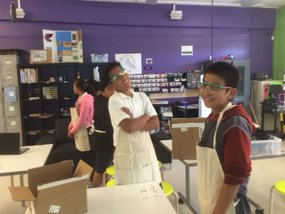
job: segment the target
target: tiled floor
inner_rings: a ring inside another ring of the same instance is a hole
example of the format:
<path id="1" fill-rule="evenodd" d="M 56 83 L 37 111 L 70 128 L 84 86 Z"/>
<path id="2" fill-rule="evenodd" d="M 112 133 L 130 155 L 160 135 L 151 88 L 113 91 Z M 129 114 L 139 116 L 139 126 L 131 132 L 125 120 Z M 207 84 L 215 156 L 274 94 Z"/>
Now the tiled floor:
<path id="1" fill-rule="evenodd" d="M 252 174 L 249 186 L 249 196 L 260 205 L 264 208 L 264 214 L 268 214 L 269 198 L 269 192 L 270 188 L 274 182 L 281 179 L 285 179 L 285 156 L 280 158 L 274 158 L 270 159 L 258 160 L 253 161 L 253 167 Z M 25 208 L 23 208 L 19 202 L 13 202 L 9 193 L 8 188 L 10 182 L 10 178 L 6 176 L 7 177 L 0 177 L 0 213 L 7 214 L 20 214 L 25 212 Z M 179 160 L 174 160 L 172 164 L 171 170 L 164 170 L 164 180 L 168 181 L 173 185 L 176 192 L 182 192 L 185 196 L 185 177 L 184 166 Z M 192 167 L 190 171 L 191 179 L 190 192 L 191 196 L 190 196 L 192 205 L 198 210 L 197 194 L 197 190 L 196 167 Z M 277 197 L 275 197 L 274 214 L 285 214 L 285 196 L 282 197 L 277 194 L 273 194 Z M 180 205 L 180 214 L 191 214 L 192 212 L 184 205 Z M 170 197 L 172 204 L 175 200 L 171 197 Z M 252 213 L 255 213 L 255 209 L 252 207 Z"/>

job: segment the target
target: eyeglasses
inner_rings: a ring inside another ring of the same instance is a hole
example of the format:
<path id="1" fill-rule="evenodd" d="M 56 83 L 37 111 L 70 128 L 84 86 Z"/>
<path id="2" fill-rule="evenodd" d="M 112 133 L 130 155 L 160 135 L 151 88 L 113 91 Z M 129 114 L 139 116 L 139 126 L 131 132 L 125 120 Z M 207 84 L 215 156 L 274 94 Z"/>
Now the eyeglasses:
<path id="1" fill-rule="evenodd" d="M 121 70 L 113 74 L 110 78 L 111 79 L 109 83 L 110 84 L 111 84 L 116 80 L 120 79 L 120 77 L 127 73 L 127 71 L 123 69 L 119 69 Z"/>
<path id="2" fill-rule="evenodd" d="M 200 82 L 199 84 L 198 82 L 198 87 L 200 90 L 204 90 L 207 89 L 208 91 L 208 92 L 212 93 L 216 93 L 224 89 L 229 89 L 233 87 L 230 87 L 222 85 L 216 83 L 206 82 Z"/>

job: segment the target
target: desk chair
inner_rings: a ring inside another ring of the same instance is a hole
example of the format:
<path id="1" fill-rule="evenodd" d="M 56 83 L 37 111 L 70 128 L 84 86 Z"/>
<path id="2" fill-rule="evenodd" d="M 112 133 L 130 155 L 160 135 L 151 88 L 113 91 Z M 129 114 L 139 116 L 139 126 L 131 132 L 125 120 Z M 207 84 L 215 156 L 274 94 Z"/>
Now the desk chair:
<path id="1" fill-rule="evenodd" d="M 107 168 L 105 173 L 109 175 L 110 176 L 114 176 L 115 174 L 115 170 L 114 165 L 112 165 Z"/>
<path id="2" fill-rule="evenodd" d="M 285 180 L 281 180 L 276 182 L 275 182 L 273 186 L 271 187 L 270 194 L 270 203 L 269 208 L 270 214 L 273 214 L 273 190 L 275 190 L 279 193 L 280 193 L 285 196 Z"/>
<path id="3" fill-rule="evenodd" d="M 107 181 L 115 175 L 115 170 L 114 165 L 110 165 L 105 171 L 103 176 L 102 185 L 103 186 L 105 186 Z"/>

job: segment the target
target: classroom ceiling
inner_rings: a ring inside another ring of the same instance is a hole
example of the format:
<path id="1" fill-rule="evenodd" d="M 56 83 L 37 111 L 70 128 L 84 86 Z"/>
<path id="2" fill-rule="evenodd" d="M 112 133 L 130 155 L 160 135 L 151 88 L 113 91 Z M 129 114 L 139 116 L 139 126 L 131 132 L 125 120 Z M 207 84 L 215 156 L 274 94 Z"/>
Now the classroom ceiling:
<path id="1" fill-rule="evenodd" d="M 254 7 L 273 8 L 277 8 L 285 5 L 285 1 L 283 0 L 213 0 L 213 5 L 215 6 L 219 6 L 240 7 Z M 186 5 L 192 5 L 209 6 L 212 4 L 212 0 L 81 0 L 84 1 L 104 2 L 123 3 L 134 3 L 155 4 L 167 4 Z"/>

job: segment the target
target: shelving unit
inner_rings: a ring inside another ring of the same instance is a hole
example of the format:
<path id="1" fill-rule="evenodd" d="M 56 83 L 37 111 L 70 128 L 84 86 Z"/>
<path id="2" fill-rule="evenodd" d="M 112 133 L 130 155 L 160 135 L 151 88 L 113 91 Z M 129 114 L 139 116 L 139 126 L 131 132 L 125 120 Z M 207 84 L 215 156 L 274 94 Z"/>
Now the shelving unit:
<path id="1" fill-rule="evenodd" d="M 173 117 L 198 117 L 198 101 L 199 92 L 197 88 L 197 82 L 201 73 L 200 71 L 195 72 L 188 71 L 190 72 L 178 73 L 154 74 L 137 74 L 129 75 L 132 83 L 132 88 L 137 91 L 148 93 L 149 97 L 155 108 L 158 114 L 160 121 L 161 129 L 167 133 L 169 133 L 168 126 L 168 120 Z M 187 99 L 189 98 L 193 98 L 193 100 L 198 99 L 192 103 L 179 101 L 173 102 L 172 98 L 173 99 Z"/>
<path id="2" fill-rule="evenodd" d="M 194 89 L 185 89 L 187 90 L 183 92 L 169 93 L 151 93 L 150 92 L 149 97 L 155 108 L 158 114 L 160 121 L 161 129 L 165 132 L 169 134 L 168 120 L 173 117 L 197 117 L 199 116 L 198 111 L 198 100 L 199 92 L 197 88 Z M 173 102 L 173 100 L 176 100 L 179 99 L 182 101 L 177 101 Z M 187 100 L 192 100 L 188 102 Z"/>
<path id="3" fill-rule="evenodd" d="M 23 128 L 23 137 L 24 145 L 34 145 L 43 135 L 54 132 L 54 128 L 55 120 L 60 117 L 70 117 L 69 108 L 75 105 L 76 98 L 73 91 L 73 81 L 77 78 L 82 78 L 87 81 L 93 79 L 93 71 L 98 65 L 99 72 L 102 72 L 106 63 L 91 63 L 87 64 L 83 63 L 82 64 L 76 63 L 58 63 L 54 64 L 36 64 L 18 65 L 20 85 L 20 94 Z"/>
<path id="4" fill-rule="evenodd" d="M 185 91 L 185 90 L 187 86 L 187 73 L 169 73 L 165 74 L 136 74 L 130 75 L 130 77 L 134 90 L 137 91 L 149 93 L 165 93 L 172 92 L 172 93 Z"/>

